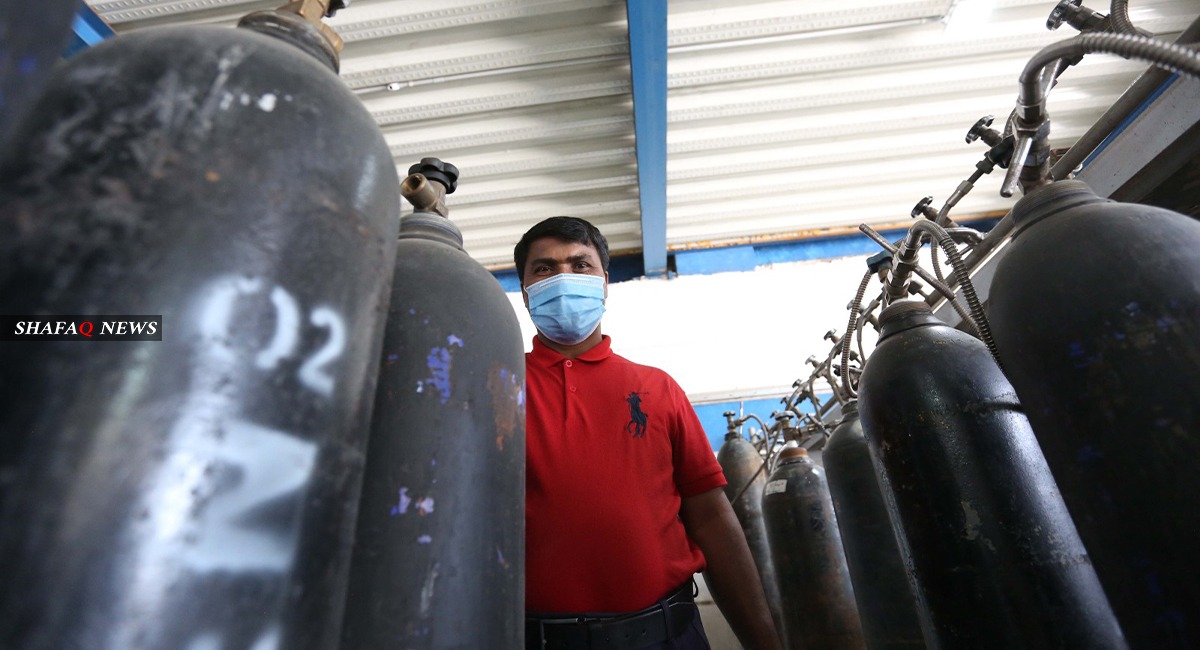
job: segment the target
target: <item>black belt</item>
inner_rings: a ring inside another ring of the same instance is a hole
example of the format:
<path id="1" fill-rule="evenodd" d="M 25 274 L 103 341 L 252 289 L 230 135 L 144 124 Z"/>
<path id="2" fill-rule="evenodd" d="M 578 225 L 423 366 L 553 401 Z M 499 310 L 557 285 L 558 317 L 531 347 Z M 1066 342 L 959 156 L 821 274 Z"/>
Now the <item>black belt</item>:
<path id="1" fill-rule="evenodd" d="M 693 597 L 693 582 L 689 581 L 654 605 L 640 611 L 612 616 L 568 615 L 554 615 L 526 618 L 526 650 L 634 650 L 658 644 L 681 635 L 699 613 Z"/>

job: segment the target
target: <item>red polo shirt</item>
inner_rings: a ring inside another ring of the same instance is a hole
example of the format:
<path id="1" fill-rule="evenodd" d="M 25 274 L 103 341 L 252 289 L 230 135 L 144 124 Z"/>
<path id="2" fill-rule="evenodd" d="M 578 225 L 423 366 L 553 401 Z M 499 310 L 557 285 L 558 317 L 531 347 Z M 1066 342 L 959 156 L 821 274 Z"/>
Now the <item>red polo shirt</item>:
<path id="1" fill-rule="evenodd" d="M 570 361 L 534 339 L 533 351 L 526 355 L 527 408 L 526 611 L 543 613 L 624 612 L 645 608 L 704 568 L 704 556 L 687 536 L 678 514 L 682 499 L 724 486 L 726 481 L 705 434 L 685 394 L 670 376 L 658 369 L 631 362 L 612 352 L 608 335 L 597 346 Z"/>

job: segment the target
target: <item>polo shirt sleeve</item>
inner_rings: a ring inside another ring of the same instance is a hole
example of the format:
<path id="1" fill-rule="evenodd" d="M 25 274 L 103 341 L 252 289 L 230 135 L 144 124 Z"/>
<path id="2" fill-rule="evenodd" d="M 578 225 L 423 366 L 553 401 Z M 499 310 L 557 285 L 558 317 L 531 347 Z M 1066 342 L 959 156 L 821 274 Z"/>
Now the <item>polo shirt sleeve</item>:
<path id="1" fill-rule="evenodd" d="M 674 481 L 681 497 L 686 498 L 725 486 L 727 482 L 709 441 L 695 412 L 682 389 L 668 376 L 672 394 L 672 436 L 674 469 Z"/>

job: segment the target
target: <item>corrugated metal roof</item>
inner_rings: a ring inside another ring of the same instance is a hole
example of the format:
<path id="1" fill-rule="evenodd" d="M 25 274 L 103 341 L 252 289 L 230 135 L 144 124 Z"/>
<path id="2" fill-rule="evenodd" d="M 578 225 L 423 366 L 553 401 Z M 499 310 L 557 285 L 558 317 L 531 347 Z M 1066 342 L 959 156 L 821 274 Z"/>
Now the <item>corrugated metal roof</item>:
<path id="1" fill-rule="evenodd" d="M 758 237 L 786 238 L 819 229 L 903 221 L 916 201 L 929 193 L 940 203 L 974 168 L 985 147 L 962 142 L 966 129 L 985 113 L 1006 117 L 1016 97 L 1018 75 L 1029 57 L 1044 45 L 1074 35 L 1074 30 L 1046 31 L 1051 0 L 997 0 L 988 22 L 960 34 L 946 33 L 943 22 L 951 0 L 889 0 L 778 2 L 723 0 L 672 0 L 668 5 L 667 243 L 676 249 Z M 424 156 L 437 156 L 460 167 L 460 189 L 447 201 L 473 257 L 492 268 L 511 265 L 511 248 L 524 230 L 543 217 L 567 213 L 592 220 L 606 233 L 615 252 L 640 248 L 640 220 L 625 3 L 605 0 L 451 0 L 435 6 L 399 0 L 357 0 L 330 21 L 346 41 L 341 75 L 380 123 L 401 171 Z M 1067 147 L 1108 107 L 1146 65 L 1095 54 L 1064 74 L 1049 100 L 1053 147 Z M 88 0 L 119 32 L 168 24 L 232 24 L 245 13 L 282 4 L 277 0 Z M 1137 26 L 1171 39 L 1196 17 L 1195 0 L 1136 1 L 1129 14 Z M 958 218 L 1004 210 L 1014 201 L 999 197 L 1000 171 L 959 204 Z"/>

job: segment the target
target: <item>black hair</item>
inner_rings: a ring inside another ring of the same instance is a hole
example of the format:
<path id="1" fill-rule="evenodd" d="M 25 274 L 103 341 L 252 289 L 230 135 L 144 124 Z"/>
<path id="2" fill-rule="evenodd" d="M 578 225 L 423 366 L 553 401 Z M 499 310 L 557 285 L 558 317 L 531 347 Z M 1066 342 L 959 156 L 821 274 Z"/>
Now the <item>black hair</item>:
<path id="1" fill-rule="evenodd" d="M 609 267 L 609 254 L 607 240 L 593 224 L 580 218 L 565 216 L 555 216 L 543 220 L 528 230 L 514 248 L 514 259 L 519 280 L 523 283 L 525 266 L 528 256 L 530 245 L 536 240 L 546 237 L 552 237 L 564 242 L 574 242 L 588 245 L 596 249 L 599 255 L 603 272 L 607 272 Z"/>

